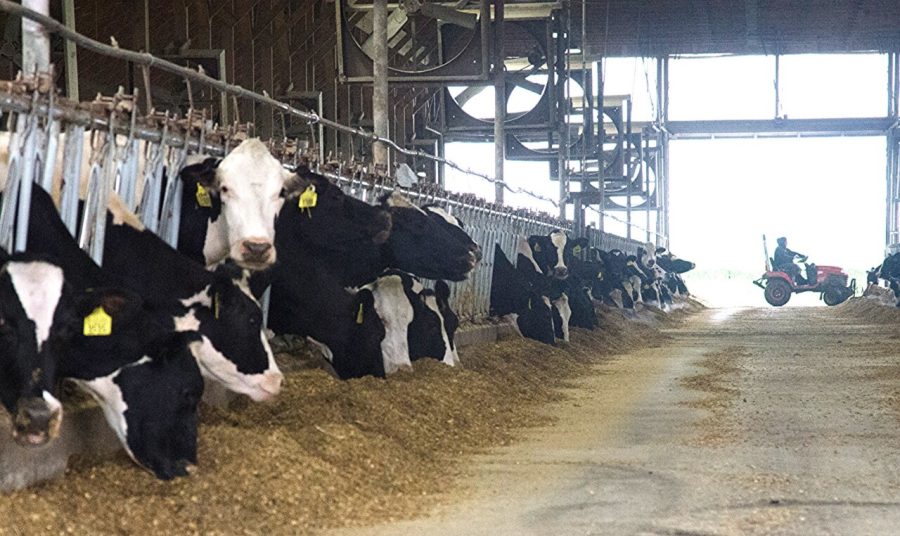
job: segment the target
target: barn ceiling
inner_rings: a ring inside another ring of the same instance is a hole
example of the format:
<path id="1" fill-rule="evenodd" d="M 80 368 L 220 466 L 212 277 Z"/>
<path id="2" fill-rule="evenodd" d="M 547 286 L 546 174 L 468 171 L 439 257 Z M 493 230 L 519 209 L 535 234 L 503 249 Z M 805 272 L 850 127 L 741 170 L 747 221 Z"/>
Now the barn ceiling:
<path id="1" fill-rule="evenodd" d="M 826 0 L 586 0 L 587 53 L 594 56 L 645 56 L 699 54 L 758 54 L 831 53 L 865 51 L 887 51 L 900 49 L 900 0 L 862 0 L 848 1 Z M 571 0 L 573 43 L 581 40 L 581 1 Z"/>

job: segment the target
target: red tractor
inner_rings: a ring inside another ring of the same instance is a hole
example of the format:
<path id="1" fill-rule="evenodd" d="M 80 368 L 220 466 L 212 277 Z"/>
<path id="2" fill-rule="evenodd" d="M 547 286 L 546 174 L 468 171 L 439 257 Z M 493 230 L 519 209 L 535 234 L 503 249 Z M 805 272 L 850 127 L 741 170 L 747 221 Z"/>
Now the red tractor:
<path id="1" fill-rule="evenodd" d="M 835 266 L 818 266 L 812 263 L 806 263 L 807 257 L 799 259 L 805 266 L 807 284 L 797 284 L 787 272 L 773 269 L 773 261 L 769 258 L 764 235 L 763 242 L 766 259 L 766 272 L 752 283 L 764 289 L 764 295 L 767 302 L 774 306 L 784 306 L 789 300 L 792 293 L 811 292 L 821 292 L 820 298 L 829 306 L 840 304 L 856 293 L 856 279 L 851 280 L 848 286 L 848 274 L 844 272 L 842 268 Z"/>

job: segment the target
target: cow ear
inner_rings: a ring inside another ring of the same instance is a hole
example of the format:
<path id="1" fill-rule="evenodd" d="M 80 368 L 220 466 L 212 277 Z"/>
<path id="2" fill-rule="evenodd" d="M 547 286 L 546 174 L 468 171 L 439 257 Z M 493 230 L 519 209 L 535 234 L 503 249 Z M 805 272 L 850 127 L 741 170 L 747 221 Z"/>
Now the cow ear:
<path id="1" fill-rule="evenodd" d="M 373 314 L 376 314 L 374 310 L 374 298 L 372 292 L 367 289 L 361 289 L 357 294 L 355 303 L 356 305 L 353 312 L 355 320 L 355 323 L 360 325 L 364 323 L 366 318 Z"/>
<path id="2" fill-rule="evenodd" d="M 78 303 L 78 309 L 82 317 L 89 314 L 97 308 L 101 306 L 107 314 L 113 317 L 129 317 L 143 305 L 143 301 L 140 296 L 134 293 L 123 289 L 109 288 L 93 289 L 88 291 L 81 296 Z"/>
<path id="3" fill-rule="evenodd" d="M 297 173 L 292 173 L 286 170 L 283 171 L 283 177 L 284 179 L 282 191 L 282 197 L 288 198 L 292 198 L 301 193 L 312 183 L 312 179 L 311 172 L 304 168 L 298 168 Z"/>
<path id="4" fill-rule="evenodd" d="M 214 274 L 217 279 L 221 279 L 223 283 L 226 282 L 230 284 L 233 281 L 242 279 L 244 274 L 242 268 L 236 264 L 233 260 L 229 258 L 224 262 L 215 267 Z"/>
<path id="5" fill-rule="evenodd" d="M 572 242 L 575 247 L 579 247 L 586 248 L 589 246 L 589 242 L 587 237 L 578 237 L 580 238 L 573 239 Z"/>
<path id="6" fill-rule="evenodd" d="M 215 188 L 217 184 L 216 175 L 216 170 L 221 160 L 217 158 L 207 158 L 201 162 L 189 165 L 181 169 L 181 174 L 182 180 L 186 183 L 196 183 L 208 188 Z"/>
<path id="7" fill-rule="evenodd" d="M 439 301 L 448 302 L 450 297 L 450 290 L 449 286 L 445 281 L 441 280 L 437 280 L 434 288 L 435 294 Z"/>

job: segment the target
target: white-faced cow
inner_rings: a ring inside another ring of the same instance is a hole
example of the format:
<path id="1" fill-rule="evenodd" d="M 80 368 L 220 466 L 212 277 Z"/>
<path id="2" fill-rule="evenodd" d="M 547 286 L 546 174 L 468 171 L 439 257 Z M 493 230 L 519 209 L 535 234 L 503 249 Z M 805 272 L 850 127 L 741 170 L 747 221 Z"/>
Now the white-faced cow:
<path id="1" fill-rule="evenodd" d="M 69 312 L 64 295 L 64 277 L 62 269 L 45 258 L 31 254 L 17 254 L 10 257 L 3 253 L 0 271 L 0 400 L 12 418 L 12 435 L 18 443 L 28 446 L 43 445 L 58 434 L 62 418 L 62 406 L 53 393 L 56 379 L 55 371 L 60 355 L 64 351 Z"/>
<path id="2" fill-rule="evenodd" d="M 187 166 L 180 171 L 184 189 L 181 221 L 179 231 L 179 250 L 198 261 L 202 254 L 203 263 L 209 267 L 229 257 L 245 269 L 258 270 L 271 266 L 276 260 L 276 248 L 274 242 L 274 222 L 284 203 L 285 194 L 293 188 L 293 174 L 284 169 L 259 139 L 253 138 L 244 141 L 223 158 L 208 158 L 199 163 Z"/>

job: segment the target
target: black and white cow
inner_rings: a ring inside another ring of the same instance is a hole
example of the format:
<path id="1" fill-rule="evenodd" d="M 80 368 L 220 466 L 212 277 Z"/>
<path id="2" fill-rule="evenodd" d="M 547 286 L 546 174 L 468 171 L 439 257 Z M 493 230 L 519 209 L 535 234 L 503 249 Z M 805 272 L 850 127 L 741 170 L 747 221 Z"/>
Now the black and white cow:
<path id="1" fill-rule="evenodd" d="M 551 345 L 555 344 L 555 336 L 551 302 L 542 289 L 542 282 L 533 277 L 533 273 L 522 273 L 511 263 L 503 252 L 499 244 L 495 244 L 495 250 L 491 284 L 490 305 L 490 315 L 495 316 L 511 316 L 521 335 Z"/>
<path id="2" fill-rule="evenodd" d="M 202 379 L 190 346 L 198 344 L 196 334 L 177 334 L 165 331 L 144 311 L 139 296 L 119 289 L 93 289 L 87 292 L 74 292 L 66 282 L 62 268 L 32 253 L 17 254 L 5 262 L 0 278 L 0 396 L 13 417 L 13 436 L 19 442 L 28 446 L 44 444 L 57 434 L 62 417 L 62 407 L 53 392 L 58 378 L 71 378 L 98 400 L 109 423 L 132 458 L 160 478 L 166 479 L 187 474 L 185 465 L 197 462 L 196 408 L 203 390 Z M 107 331 L 89 325 L 102 313 Z"/>
<path id="3" fill-rule="evenodd" d="M 285 196 L 297 187 L 293 174 L 284 169 L 279 161 L 273 157 L 266 146 L 257 137 L 245 140 L 223 158 L 208 158 L 184 168 L 179 172 L 183 183 L 182 211 L 179 232 L 179 250 L 198 262 L 211 266 L 230 258 L 245 269 L 258 270 L 271 266 L 277 259 L 274 238 L 274 222 L 285 201 Z"/>
<path id="4" fill-rule="evenodd" d="M 573 262 L 575 248 L 585 247 L 587 243 L 586 239 L 570 240 L 564 231 L 554 231 L 547 235 L 533 235 L 525 239 L 520 239 L 517 245 L 517 256 L 516 269 L 536 280 L 541 275 L 547 280 L 536 284 L 544 286 L 544 295 L 550 298 L 553 308 L 554 329 L 557 337 L 567 342 L 569 341 L 569 324 L 572 313 L 565 282 L 569 273 L 569 267 Z"/>
<path id="5" fill-rule="evenodd" d="M 889 287 L 894 293 L 897 307 L 900 307 L 900 253 L 895 253 L 886 257 L 880 267 L 877 277 L 886 281 Z"/>
<path id="6" fill-rule="evenodd" d="M 450 366 L 459 365 L 459 359 L 453 340 L 458 323 L 458 319 L 449 306 L 449 287 L 442 281 L 437 282 L 434 290 L 426 289 L 418 279 L 407 273 L 396 270 L 388 270 L 375 281 L 361 288 L 372 293 L 376 312 L 383 323 L 385 334 L 381 347 L 385 373 L 390 374 L 404 367 L 411 367 L 412 361 L 426 357 L 435 358 Z"/>
<path id="7" fill-rule="evenodd" d="M 63 414 L 61 403 L 54 395 L 57 363 L 65 349 L 71 314 L 66 298 L 65 280 L 62 269 L 41 256 L 26 253 L 9 256 L 4 253 L 0 279 L 0 400 L 12 418 L 12 435 L 18 443 L 28 446 L 42 445 L 58 435 Z"/>
<path id="8" fill-rule="evenodd" d="M 110 200 L 105 240 L 103 269 L 115 279 L 116 283 L 136 292 L 177 331 L 197 331 L 202 339 L 198 361 L 203 375 L 235 392 L 245 394 L 257 401 L 268 400 L 279 393 L 283 377 L 276 364 L 262 325 L 262 311 L 249 286 L 250 273 L 229 260 L 210 271 L 174 250 L 160 238 L 144 228 L 138 219 L 123 207 L 114 194 Z"/>
<path id="9" fill-rule="evenodd" d="M 227 261 L 212 272 L 179 254 L 158 237 L 145 229 L 133 214 L 127 211 L 115 195 L 110 198 L 104 253 L 104 265 L 102 270 L 77 245 L 64 226 L 49 195 L 40 188 L 35 188 L 32 197 L 28 249 L 59 259 L 66 272 L 66 278 L 77 290 L 105 286 L 127 287 L 143 298 L 145 307 L 168 331 L 197 331 L 202 339 L 196 356 L 203 375 L 235 392 L 246 394 L 255 400 L 267 400 L 279 392 L 282 377 L 261 327 L 262 314 L 258 303 L 250 294 L 247 281 L 250 274 Z"/>
<path id="10" fill-rule="evenodd" d="M 59 363 L 58 375 L 71 380 L 99 403 L 107 421 L 132 459 L 162 480 L 187 475 L 187 466 L 197 464 L 197 407 L 203 392 L 203 380 L 194 354 L 200 351 L 200 336 L 194 332 L 175 332 L 162 326 L 146 313 L 141 299 L 133 294 L 116 290 L 91 290 L 81 299 L 74 313 L 80 328 L 101 306 L 104 314 L 109 316 L 110 333 L 87 335 L 84 329 L 73 329 Z"/>
<path id="11" fill-rule="evenodd" d="M 690 294 L 681 275 L 695 268 L 695 263 L 674 256 L 667 248 L 661 247 L 656 249 L 657 264 L 667 272 L 663 282 L 673 296 L 686 296 Z"/>

